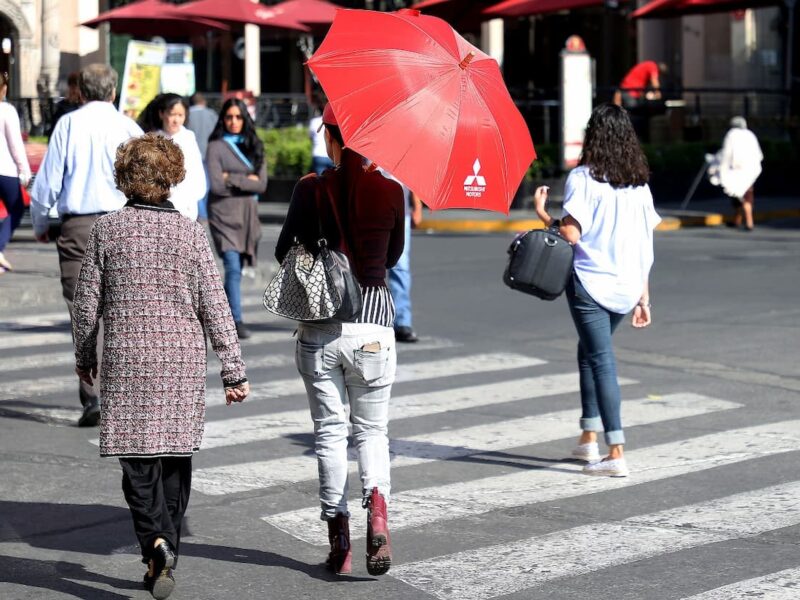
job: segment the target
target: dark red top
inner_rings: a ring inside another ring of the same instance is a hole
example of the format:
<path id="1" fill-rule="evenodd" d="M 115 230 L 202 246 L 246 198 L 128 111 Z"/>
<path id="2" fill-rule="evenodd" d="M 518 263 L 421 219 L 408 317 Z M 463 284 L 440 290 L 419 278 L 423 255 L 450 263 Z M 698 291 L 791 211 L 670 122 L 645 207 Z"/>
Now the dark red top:
<path id="1" fill-rule="evenodd" d="M 644 61 L 634 66 L 624 77 L 620 85 L 620 90 L 626 90 L 631 97 L 637 98 L 642 94 L 641 90 L 650 86 L 653 81 L 658 78 L 659 72 L 657 63 L 653 61 Z"/>
<path id="2" fill-rule="evenodd" d="M 321 177 L 311 173 L 299 180 L 293 192 L 286 219 L 276 246 L 275 256 L 281 263 L 296 237 L 309 251 L 316 253 L 320 224 L 330 247 L 342 250 L 343 246 L 332 208 L 331 202 L 335 200 L 341 221 L 346 230 L 351 262 L 354 266 L 357 279 L 362 286 L 385 286 L 386 269 L 395 265 L 403 251 L 404 242 L 405 212 L 403 191 L 398 183 L 385 177 L 377 171 L 366 172 L 360 155 L 345 148 L 340 167 L 326 170 Z M 317 191 L 318 187 L 320 211 L 317 211 Z"/>

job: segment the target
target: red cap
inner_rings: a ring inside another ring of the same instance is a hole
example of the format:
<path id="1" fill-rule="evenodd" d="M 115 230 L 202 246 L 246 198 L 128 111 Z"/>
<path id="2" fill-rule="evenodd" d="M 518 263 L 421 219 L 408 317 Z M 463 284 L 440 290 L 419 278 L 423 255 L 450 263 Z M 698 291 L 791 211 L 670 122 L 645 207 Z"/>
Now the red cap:
<path id="1" fill-rule="evenodd" d="M 322 116 L 322 120 L 323 124 L 325 124 L 338 127 L 338 122 L 332 108 L 331 104 L 327 103 L 324 108 Z"/>

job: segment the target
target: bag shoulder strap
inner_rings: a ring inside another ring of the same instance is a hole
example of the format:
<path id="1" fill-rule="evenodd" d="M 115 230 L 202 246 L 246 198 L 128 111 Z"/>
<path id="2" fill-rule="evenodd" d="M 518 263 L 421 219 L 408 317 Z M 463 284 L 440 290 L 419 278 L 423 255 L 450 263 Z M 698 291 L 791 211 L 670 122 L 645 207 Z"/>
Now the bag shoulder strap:
<path id="1" fill-rule="evenodd" d="M 321 213 L 320 208 L 322 188 L 324 188 L 326 197 L 331 207 L 340 235 L 342 246 L 345 252 L 350 259 L 354 261 L 354 257 L 349 247 L 347 235 L 342 223 L 336 203 L 331 194 L 326 180 L 322 177 L 318 177 L 318 185 L 316 189 L 316 198 L 320 231 L 321 237 L 325 237 L 322 234 Z"/>

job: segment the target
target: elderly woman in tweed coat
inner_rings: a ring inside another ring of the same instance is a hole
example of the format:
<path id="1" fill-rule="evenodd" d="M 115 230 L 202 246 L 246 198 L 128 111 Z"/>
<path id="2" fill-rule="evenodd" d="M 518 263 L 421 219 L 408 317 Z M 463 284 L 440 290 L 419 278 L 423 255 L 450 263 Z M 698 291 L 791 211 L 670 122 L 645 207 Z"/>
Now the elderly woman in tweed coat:
<path id="1" fill-rule="evenodd" d="M 155 598 L 167 598 L 174 586 L 173 569 L 177 560 L 182 519 L 189 499 L 192 454 L 199 449 L 204 427 L 207 335 L 222 364 L 221 375 L 228 404 L 243 401 L 249 391 L 235 326 L 214 259 L 202 226 L 184 217 L 167 201 L 171 188 L 185 177 L 181 150 L 170 140 L 152 133 L 128 142 L 117 149 L 115 176 L 118 187 L 130 199 L 123 209 L 99 218 L 92 228 L 75 293 L 74 331 L 77 374 L 90 383 L 98 371 L 95 341 L 101 316 L 104 328 L 101 393 L 100 456 L 119 458 L 123 473 L 122 488 L 131 511 L 144 562 L 150 566 L 144 584 Z"/>

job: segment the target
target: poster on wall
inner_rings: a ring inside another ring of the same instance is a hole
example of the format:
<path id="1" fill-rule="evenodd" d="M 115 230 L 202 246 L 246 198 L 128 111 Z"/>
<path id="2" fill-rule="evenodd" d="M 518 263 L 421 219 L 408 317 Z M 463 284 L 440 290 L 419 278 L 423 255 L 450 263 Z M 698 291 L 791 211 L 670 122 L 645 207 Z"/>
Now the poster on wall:
<path id="1" fill-rule="evenodd" d="M 562 74 L 561 98 L 562 156 L 562 169 L 573 169 L 578 163 L 582 151 L 585 127 L 591 114 L 594 91 L 591 59 L 581 38 L 573 35 L 566 42 L 565 49 L 561 51 Z"/>
<path id="2" fill-rule="evenodd" d="M 188 97 L 195 93 L 195 69 L 193 61 L 193 51 L 192 46 L 184 44 L 167 44 L 165 60 L 161 70 L 161 93 L 173 93 Z"/>
<path id="3" fill-rule="evenodd" d="M 161 82 L 161 72 L 166 56 L 167 48 L 166 44 L 131 40 L 128 45 L 119 101 L 119 111 L 132 118 L 136 119 L 145 106 L 160 92 Z"/>

